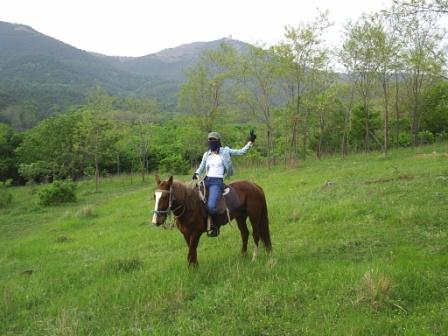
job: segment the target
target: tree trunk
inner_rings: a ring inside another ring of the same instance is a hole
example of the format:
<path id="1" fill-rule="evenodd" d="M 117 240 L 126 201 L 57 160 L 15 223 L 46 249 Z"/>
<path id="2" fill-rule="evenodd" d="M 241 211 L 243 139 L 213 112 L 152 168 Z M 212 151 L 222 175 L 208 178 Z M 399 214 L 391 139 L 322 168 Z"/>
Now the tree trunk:
<path id="1" fill-rule="evenodd" d="M 396 144 L 398 147 L 399 142 L 400 126 L 400 120 L 399 107 L 398 100 L 399 94 L 398 77 L 398 73 L 395 73 L 395 86 L 396 84 L 395 93 L 395 108 L 396 126 L 396 130 L 395 128 L 396 136 Z"/>
<path id="2" fill-rule="evenodd" d="M 265 126 L 267 126 L 267 131 L 268 153 L 267 152 L 268 160 L 268 167 L 272 167 L 271 166 L 273 162 L 272 157 L 272 150 L 273 146 L 272 137 L 272 131 L 271 126 L 269 123 Z"/>
<path id="3" fill-rule="evenodd" d="M 120 156 L 118 152 L 116 153 L 117 163 L 117 175 L 120 176 Z"/>
<path id="4" fill-rule="evenodd" d="M 322 141 L 324 129 L 324 122 L 322 114 L 320 116 L 320 125 L 319 141 L 318 146 L 317 157 L 320 161 L 321 158 L 322 150 Z"/>
<path id="5" fill-rule="evenodd" d="M 95 191 L 98 191 L 99 181 L 99 168 L 98 157 L 96 153 L 95 156 Z"/>
<path id="6" fill-rule="evenodd" d="M 386 157 L 388 153 L 388 123 L 389 113 L 388 104 L 389 106 L 388 91 L 386 75 L 384 75 L 383 78 L 383 89 L 385 106 L 384 127 L 384 153 Z"/>

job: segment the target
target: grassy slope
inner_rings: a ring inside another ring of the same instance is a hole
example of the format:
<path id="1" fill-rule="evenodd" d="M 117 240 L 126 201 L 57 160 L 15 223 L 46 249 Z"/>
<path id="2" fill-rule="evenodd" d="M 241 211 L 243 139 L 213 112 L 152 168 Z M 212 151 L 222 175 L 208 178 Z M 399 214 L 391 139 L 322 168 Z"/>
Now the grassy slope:
<path id="1" fill-rule="evenodd" d="M 176 230 L 163 230 L 148 225 L 152 205 L 153 182 L 129 184 L 129 180 L 116 178 L 104 181 L 101 193 L 92 193 L 92 183 L 86 182 L 79 184 L 79 202 L 73 205 L 45 208 L 37 206 L 37 196 L 30 187 L 13 189 L 14 203 L 6 209 L 0 209 L 0 335 L 7 335 L 228 335 L 442 335 L 448 333 L 448 164 L 448 145 L 395 151 L 386 159 L 377 153 L 307 162 L 299 169 L 255 169 L 238 172 L 238 177 L 251 179 L 264 187 L 268 199 L 274 254 L 272 260 L 262 253 L 255 263 L 239 256 L 240 240 L 236 227 L 225 226 L 219 239 L 202 238 L 198 252 L 200 268 L 190 272 L 186 266 L 186 247 L 182 237 Z"/>

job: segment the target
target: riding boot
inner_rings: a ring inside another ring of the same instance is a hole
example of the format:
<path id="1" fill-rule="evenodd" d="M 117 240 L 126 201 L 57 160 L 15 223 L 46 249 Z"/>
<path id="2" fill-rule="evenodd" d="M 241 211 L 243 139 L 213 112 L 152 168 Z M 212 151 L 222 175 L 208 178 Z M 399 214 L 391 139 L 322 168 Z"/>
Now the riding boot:
<path id="1" fill-rule="evenodd" d="M 216 216 L 212 215 L 208 215 L 207 220 L 207 236 L 212 237 L 217 237 L 219 234 L 219 227 L 217 224 Z"/>

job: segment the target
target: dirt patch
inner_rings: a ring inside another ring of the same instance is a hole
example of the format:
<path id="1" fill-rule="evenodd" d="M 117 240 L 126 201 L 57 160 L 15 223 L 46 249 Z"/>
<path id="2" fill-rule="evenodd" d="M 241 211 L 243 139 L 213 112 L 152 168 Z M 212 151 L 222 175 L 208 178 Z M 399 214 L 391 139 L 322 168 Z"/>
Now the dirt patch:
<path id="1" fill-rule="evenodd" d="M 400 176 L 390 177 L 385 177 L 374 180 L 370 180 L 365 182 L 365 184 L 376 184 L 385 183 L 398 180 L 408 180 L 406 181 L 413 180 L 414 178 L 414 176 L 410 175 L 398 175 Z"/>

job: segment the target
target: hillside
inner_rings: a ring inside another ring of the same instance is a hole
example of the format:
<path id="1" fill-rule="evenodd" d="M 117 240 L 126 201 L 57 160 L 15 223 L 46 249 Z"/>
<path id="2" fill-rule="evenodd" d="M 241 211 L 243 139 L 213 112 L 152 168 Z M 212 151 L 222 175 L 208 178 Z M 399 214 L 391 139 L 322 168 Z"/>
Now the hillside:
<path id="1" fill-rule="evenodd" d="M 182 82 L 185 80 L 185 71 L 195 63 L 203 52 L 207 50 L 217 50 L 222 42 L 233 46 L 236 50 L 243 51 L 247 50 L 248 44 L 232 39 L 224 38 L 218 40 L 207 42 L 197 42 L 178 46 L 178 47 L 166 49 L 156 53 L 140 57 L 113 57 L 101 55 L 97 55 L 111 64 L 120 69 L 138 75 L 143 75 L 156 77 L 167 80 Z"/>
<path id="2" fill-rule="evenodd" d="M 0 335 L 175 335 L 444 335 L 448 329 L 448 244 L 447 240 L 448 196 L 448 143 L 424 147 L 392 151 L 387 158 L 377 153 L 354 155 L 317 161 L 307 160 L 298 169 L 250 167 L 242 169 L 243 160 L 235 162 L 238 177 L 252 180 L 264 188 L 270 212 L 273 258 L 261 254 L 255 263 L 239 255 L 240 239 L 236 225 L 224 227 L 218 239 L 202 237 L 198 248 L 199 269 L 188 270 L 186 266 L 186 245 L 179 231 L 152 227 L 149 223 L 154 185 L 134 180 L 132 185 L 128 176 L 103 180 L 100 193 L 95 193 L 93 180 L 78 183 L 78 203 L 44 209 L 37 204 L 40 186 L 11 188 L 14 203 L 0 211 Z"/>
<path id="3" fill-rule="evenodd" d="M 23 129 L 31 127 L 41 120 L 70 107 L 84 103 L 86 94 L 97 86 L 101 86 L 113 95 L 124 97 L 130 96 L 141 97 L 148 97 L 158 100 L 163 110 L 172 111 L 176 108 L 176 96 L 180 84 L 184 79 L 184 71 L 193 64 L 204 50 L 217 48 L 223 40 L 241 49 L 247 44 L 241 42 L 227 39 L 208 42 L 201 42 L 184 45 L 141 57 L 112 57 L 83 51 L 39 32 L 28 26 L 0 21 L 0 121 L 11 125 L 17 129 Z"/>

